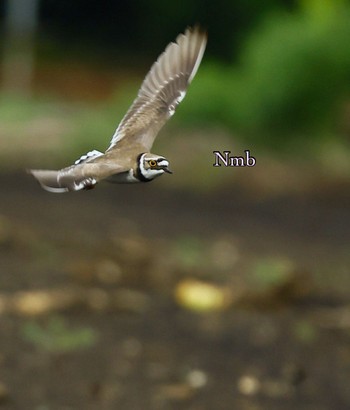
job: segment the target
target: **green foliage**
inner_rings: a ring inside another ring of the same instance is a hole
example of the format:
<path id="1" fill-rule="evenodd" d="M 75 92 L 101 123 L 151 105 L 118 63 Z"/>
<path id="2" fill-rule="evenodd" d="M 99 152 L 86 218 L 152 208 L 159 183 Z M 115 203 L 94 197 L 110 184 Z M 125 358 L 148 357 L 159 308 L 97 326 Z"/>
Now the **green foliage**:
<path id="1" fill-rule="evenodd" d="M 251 111 L 251 124 L 253 131 L 261 130 L 266 133 L 291 133 L 295 135 L 302 134 L 312 131 L 316 134 L 327 128 L 331 128 L 334 124 L 340 103 L 349 97 L 350 79 L 350 54 L 348 50 L 347 41 L 350 37 L 350 26 L 347 18 L 335 19 L 322 26 L 316 25 L 302 15 L 288 16 L 281 20 L 275 18 L 251 39 L 243 59 L 243 64 L 249 74 L 249 85 L 256 109 Z"/>
<path id="2" fill-rule="evenodd" d="M 292 140 L 318 139 L 329 135 L 333 135 L 338 131 L 341 118 L 341 112 L 350 96 L 350 55 L 348 47 L 348 41 L 350 37 L 350 9 L 343 9 L 330 15 L 328 19 L 323 18 L 319 20 L 305 13 L 290 15 L 275 15 L 266 20 L 264 25 L 251 36 L 242 53 L 239 66 L 226 67 L 217 65 L 207 65 L 200 69 L 200 73 L 189 93 L 186 110 L 182 116 L 184 120 L 201 121 L 203 116 L 208 122 L 224 124 L 234 132 L 239 132 L 256 141 L 261 141 L 271 147 L 278 147 L 282 139 L 284 145 L 288 146 L 287 136 Z"/>
<path id="3" fill-rule="evenodd" d="M 207 64 L 200 68 L 200 75 L 196 77 L 194 85 L 191 88 L 186 99 L 186 108 L 179 107 L 177 115 L 180 120 L 189 120 L 200 124 L 206 121 L 213 123 L 221 124 L 227 120 L 230 109 L 226 106 L 230 98 L 230 85 L 225 81 L 229 79 L 230 72 L 224 67 L 214 64 Z"/>
<path id="4" fill-rule="evenodd" d="M 68 327 L 64 319 L 60 317 L 52 317 L 45 326 L 41 326 L 36 322 L 32 321 L 25 324 L 22 330 L 22 334 L 24 339 L 32 343 L 39 348 L 52 352 L 66 352 L 80 349 L 92 346 L 96 343 L 97 336 L 94 330 L 90 328 L 85 328 L 73 329 Z"/>

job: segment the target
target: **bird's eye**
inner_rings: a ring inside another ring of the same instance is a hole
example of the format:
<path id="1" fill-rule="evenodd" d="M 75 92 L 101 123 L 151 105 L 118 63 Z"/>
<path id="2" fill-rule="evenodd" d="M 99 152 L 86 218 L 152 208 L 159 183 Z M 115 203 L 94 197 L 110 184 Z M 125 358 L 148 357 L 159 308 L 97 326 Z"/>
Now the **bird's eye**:
<path id="1" fill-rule="evenodd" d="M 149 163 L 150 167 L 155 167 L 157 165 L 157 161 L 155 160 L 150 160 Z"/>

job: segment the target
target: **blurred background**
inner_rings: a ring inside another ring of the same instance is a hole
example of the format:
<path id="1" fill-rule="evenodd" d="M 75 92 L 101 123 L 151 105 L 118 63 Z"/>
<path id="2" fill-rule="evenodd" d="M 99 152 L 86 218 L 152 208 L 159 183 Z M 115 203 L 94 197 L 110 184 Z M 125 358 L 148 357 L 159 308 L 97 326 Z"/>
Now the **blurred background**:
<path id="1" fill-rule="evenodd" d="M 4 0 L 0 2 L 0 178 L 2 189 L 0 204 L 0 408 L 46 410 L 110 409 L 269 410 L 282 409 L 315 410 L 350 408 L 350 156 L 350 0 L 234 0 L 167 2 L 155 0 L 111 1 Z M 92 149 L 104 150 L 153 61 L 178 34 L 197 22 L 208 31 L 208 46 L 201 66 L 185 99 L 157 139 L 153 151 L 169 158 L 174 174 L 149 183 L 130 186 L 99 184 L 95 190 L 64 195 L 47 194 L 24 170 L 28 168 L 62 168 Z M 228 151 L 240 156 L 248 148 L 257 161 L 255 168 L 213 168 L 213 150 Z"/>

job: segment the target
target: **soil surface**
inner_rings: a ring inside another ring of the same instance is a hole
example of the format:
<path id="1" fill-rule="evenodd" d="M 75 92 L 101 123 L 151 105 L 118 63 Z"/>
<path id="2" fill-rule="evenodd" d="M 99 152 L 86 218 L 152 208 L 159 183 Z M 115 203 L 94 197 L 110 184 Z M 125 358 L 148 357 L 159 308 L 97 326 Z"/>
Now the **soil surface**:
<path id="1" fill-rule="evenodd" d="M 350 408 L 350 258 L 348 251 L 350 240 L 350 210 L 348 194 L 342 190 L 327 195 L 287 196 L 257 201 L 236 190 L 202 194 L 168 190 L 156 183 L 133 186 L 119 186 L 102 184 L 92 191 L 57 196 L 43 191 L 31 177 L 19 174 L 0 174 L 2 190 L 0 205 L 0 409 L 40 410 L 117 409 L 259 410 L 345 410 Z M 221 295 L 230 295 L 225 303 L 208 303 L 207 310 L 195 311 L 197 301 L 176 296 L 179 284 L 197 287 L 198 282 L 208 284 Z M 251 281 L 252 267 L 264 260 L 272 272 L 281 260 L 288 261 L 287 275 L 261 288 Z"/>

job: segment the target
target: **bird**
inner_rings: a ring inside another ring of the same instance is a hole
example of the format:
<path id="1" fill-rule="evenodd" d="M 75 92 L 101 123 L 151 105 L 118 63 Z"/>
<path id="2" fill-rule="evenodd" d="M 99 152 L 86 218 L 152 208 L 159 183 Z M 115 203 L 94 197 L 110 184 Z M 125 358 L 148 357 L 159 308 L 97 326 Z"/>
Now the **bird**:
<path id="1" fill-rule="evenodd" d="M 173 174 L 169 167 L 169 162 L 164 156 L 154 154 L 150 152 L 157 134 L 170 117 L 174 114 L 178 105 L 184 98 L 189 85 L 193 79 L 200 65 L 207 44 L 207 34 L 198 26 L 188 27 L 183 34 L 179 34 L 174 42 L 170 43 L 152 66 L 145 78 L 139 90 L 136 98 L 121 121 L 113 135 L 109 146 L 104 153 L 94 149 L 83 155 L 72 165 L 59 170 L 50 170 L 34 169 L 28 170 L 46 191 L 60 193 L 92 189 L 102 180 L 114 183 L 142 183 L 149 182 L 165 173 Z"/>

